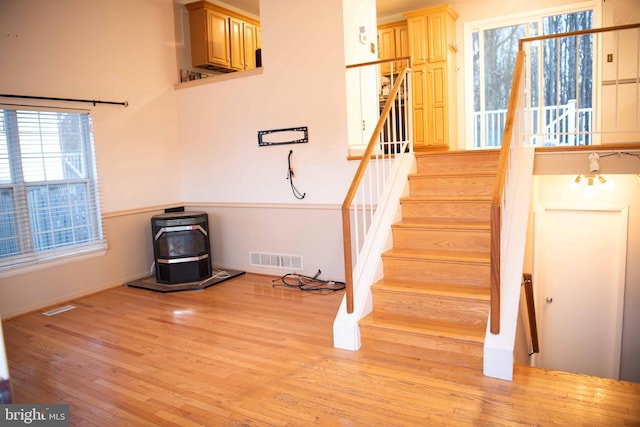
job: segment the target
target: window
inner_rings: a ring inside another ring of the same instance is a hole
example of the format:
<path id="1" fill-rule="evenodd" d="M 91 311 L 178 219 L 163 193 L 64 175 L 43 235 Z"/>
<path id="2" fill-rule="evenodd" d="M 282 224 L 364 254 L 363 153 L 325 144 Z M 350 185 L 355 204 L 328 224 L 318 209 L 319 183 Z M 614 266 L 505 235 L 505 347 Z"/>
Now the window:
<path id="1" fill-rule="evenodd" d="M 473 90 L 472 111 L 467 127 L 469 134 L 473 135 L 473 148 L 486 148 L 499 147 L 501 143 L 518 46 L 519 38 L 562 33 L 593 28 L 594 15 L 592 9 L 559 13 L 549 13 L 519 18 L 513 22 L 487 23 L 469 26 L 472 57 L 468 63 L 472 73 L 470 77 Z M 534 44 L 529 52 L 531 67 L 530 72 L 532 119 L 538 126 L 537 132 L 544 136 L 543 145 L 590 145 L 588 133 L 592 125 L 593 71 L 593 45 L 592 36 L 587 35 L 577 38 L 546 41 L 540 46 Z M 562 121 L 571 116 L 572 122 L 579 127 L 567 130 Z M 557 136 L 557 129 L 563 125 L 563 135 Z"/>
<path id="2" fill-rule="evenodd" d="M 91 123 L 91 119 L 88 113 L 0 109 L 0 268 L 4 269 L 68 255 L 83 253 L 105 248 L 100 217 Z"/>

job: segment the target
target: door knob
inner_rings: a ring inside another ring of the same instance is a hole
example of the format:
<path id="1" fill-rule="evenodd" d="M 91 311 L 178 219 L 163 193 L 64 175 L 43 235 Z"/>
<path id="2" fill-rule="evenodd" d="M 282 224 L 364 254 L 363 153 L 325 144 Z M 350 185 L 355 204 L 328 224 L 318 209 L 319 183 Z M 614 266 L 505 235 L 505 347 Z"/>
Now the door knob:
<path id="1" fill-rule="evenodd" d="M 545 300 L 547 304 L 551 304 L 553 302 L 553 298 L 551 297 L 547 297 Z"/>

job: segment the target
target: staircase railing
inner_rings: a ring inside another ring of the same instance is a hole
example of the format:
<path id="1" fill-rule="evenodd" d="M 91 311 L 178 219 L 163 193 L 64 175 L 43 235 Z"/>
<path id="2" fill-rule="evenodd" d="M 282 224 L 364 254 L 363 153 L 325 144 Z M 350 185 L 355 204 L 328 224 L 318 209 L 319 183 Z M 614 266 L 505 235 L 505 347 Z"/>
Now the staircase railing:
<path id="1" fill-rule="evenodd" d="M 396 73 L 389 75 L 390 88 L 386 88 L 380 83 L 375 88 L 364 88 L 378 92 L 383 103 L 376 126 L 373 130 L 354 177 L 342 205 L 345 281 L 346 313 L 354 313 L 354 276 L 358 277 L 363 271 L 358 262 L 363 253 L 368 250 L 372 240 L 372 230 L 377 231 L 377 215 L 379 207 L 386 205 L 386 200 L 389 196 L 389 183 L 395 178 L 398 162 L 408 153 L 412 153 L 411 84 L 410 79 L 409 58 L 405 57 L 348 66 L 347 70 L 365 67 L 374 67 L 379 71 L 379 65 L 388 62 L 392 64 L 401 61 L 403 65 Z"/>
<path id="2" fill-rule="evenodd" d="M 640 24 L 627 25 L 520 39 L 516 64 L 503 137 L 497 178 L 491 209 L 491 274 L 490 285 L 491 305 L 488 332 L 485 337 L 484 356 L 484 371 L 486 375 L 511 380 L 514 366 L 502 362 L 513 358 L 513 349 L 517 319 L 528 217 L 535 145 L 544 141 L 547 136 L 562 134 L 562 129 L 553 131 L 533 122 L 532 111 L 540 98 L 535 96 L 533 88 L 542 88 L 537 80 L 544 79 L 540 58 L 535 61 L 531 58 L 536 51 L 541 54 L 540 44 L 545 40 L 552 39 L 594 37 L 588 41 L 576 42 L 576 52 L 581 43 L 593 43 L 592 58 L 605 58 L 603 45 L 620 64 L 622 58 L 633 58 L 634 65 L 630 67 L 597 62 L 603 70 L 594 70 L 594 78 L 585 83 L 594 85 L 593 120 L 587 139 L 592 143 L 623 142 L 636 141 L 640 136 L 640 122 L 637 118 L 640 102 L 637 94 L 640 89 L 640 60 L 637 49 L 640 38 Z M 584 83 L 577 77 L 564 84 L 579 85 Z M 576 107 L 576 120 L 580 118 Z"/>
<path id="3" fill-rule="evenodd" d="M 508 110 L 502 142 L 496 184 L 494 191 L 491 208 L 491 265 L 490 288 L 491 301 L 490 332 L 497 335 L 500 331 L 500 313 L 501 291 L 500 286 L 502 237 L 504 212 L 507 208 L 508 187 L 512 179 L 514 159 L 518 154 L 520 145 L 517 140 L 512 144 L 513 140 L 521 137 L 515 129 L 520 123 L 522 115 L 517 113 L 522 111 L 523 103 L 521 95 L 524 86 L 524 68 L 525 56 L 524 51 L 520 50 L 517 57 Z"/>
<path id="4" fill-rule="evenodd" d="M 520 40 L 518 54 L 501 148 L 500 163 L 492 205 L 491 284 L 491 307 L 490 332 L 496 334 L 500 332 L 500 256 L 505 254 L 501 247 L 501 236 L 505 231 L 505 224 L 502 224 L 506 201 L 510 200 L 506 193 L 513 161 L 517 156 L 516 151 L 528 141 L 528 145 L 542 145 L 544 140 L 553 137 L 561 139 L 572 133 L 563 126 L 539 126 L 549 121 L 535 120 L 532 89 L 540 84 L 533 81 L 533 77 L 542 80 L 542 76 L 525 64 L 525 51 L 543 41 L 558 39 L 578 38 L 593 35 L 593 56 L 604 57 L 601 46 L 606 46 L 607 51 L 616 52 L 618 64 L 625 53 L 625 48 L 620 41 L 624 32 L 624 38 L 635 42 L 629 44 L 636 47 L 640 41 L 640 23 L 620 26 L 525 38 Z M 626 106 L 638 112 L 638 98 L 630 101 L 620 95 L 625 91 L 617 87 L 631 83 L 635 86 L 632 93 L 637 93 L 640 82 L 637 70 L 640 65 L 636 64 L 631 78 L 620 74 L 619 67 L 615 70 L 605 69 L 603 73 L 604 80 L 600 81 L 594 77 L 594 85 L 615 86 L 614 96 L 606 97 L 602 94 L 595 97 L 596 101 L 593 111 L 589 111 L 589 118 L 600 117 L 602 123 L 597 120 L 581 131 L 573 135 L 590 144 L 595 136 L 604 141 L 606 136 L 614 134 L 617 139 L 624 135 L 628 135 L 627 139 L 640 137 L 640 126 L 637 119 L 625 127 L 613 125 L 604 116 L 607 109 L 616 110 L 619 114 Z M 559 120 L 583 120 L 578 108 L 573 108 L 573 115 L 566 113 L 555 118 L 554 124 Z M 525 71 L 529 73 L 526 91 L 524 75 Z M 517 132 L 514 127 L 518 122 L 521 126 Z M 529 99 L 524 98 L 527 91 Z"/>

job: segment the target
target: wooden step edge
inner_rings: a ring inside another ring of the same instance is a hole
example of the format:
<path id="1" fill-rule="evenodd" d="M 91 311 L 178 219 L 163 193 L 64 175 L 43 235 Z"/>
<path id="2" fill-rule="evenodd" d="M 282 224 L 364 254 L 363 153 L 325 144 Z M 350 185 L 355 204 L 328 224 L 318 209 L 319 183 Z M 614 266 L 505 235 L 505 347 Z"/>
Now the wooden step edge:
<path id="1" fill-rule="evenodd" d="M 421 220 L 405 220 L 392 224 L 392 229 L 421 230 L 472 231 L 489 232 L 491 229 L 491 225 L 489 221 L 473 221 L 451 220 Z"/>
<path id="2" fill-rule="evenodd" d="M 409 174 L 408 179 L 415 178 L 461 178 L 478 177 L 485 178 L 487 177 L 492 178 L 496 178 L 497 174 L 497 171 L 484 170 L 478 171 L 469 170 L 467 171 L 454 172 L 446 171 L 431 171 L 417 172 Z"/>
<path id="3" fill-rule="evenodd" d="M 486 330 L 486 324 L 481 324 L 463 323 L 452 321 L 425 320 L 409 316 L 397 315 L 381 315 L 374 312 L 361 319 L 358 324 L 362 327 L 368 327 L 408 333 L 420 335 L 427 335 L 482 344 L 484 341 Z"/>
<path id="4" fill-rule="evenodd" d="M 451 196 L 439 195 L 435 195 L 431 196 L 408 196 L 400 198 L 400 203 L 407 202 L 478 202 L 489 203 L 493 200 L 492 195 L 455 195 Z"/>
<path id="5" fill-rule="evenodd" d="M 496 148 L 494 149 L 483 149 L 461 150 L 447 151 L 443 150 L 439 151 L 424 151 L 414 152 L 416 157 L 443 156 L 456 156 L 475 155 L 482 154 L 494 156 L 498 159 L 500 154 L 501 148 Z"/>
<path id="6" fill-rule="evenodd" d="M 421 282 L 415 282 L 393 279 L 384 279 L 383 279 L 371 285 L 371 291 L 390 293 L 407 293 L 455 299 L 460 299 L 489 302 L 491 300 L 489 287 L 474 286 L 468 285 Z"/>
<path id="7" fill-rule="evenodd" d="M 392 248 L 382 253 L 382 259 L 401 259 L 424 260 L 440 261 L 451 262 L 488 264 L 490 261 L 490 253 L 479 252 L 451 251 L 418 250 L 412 249 L 406 249 Z"/>

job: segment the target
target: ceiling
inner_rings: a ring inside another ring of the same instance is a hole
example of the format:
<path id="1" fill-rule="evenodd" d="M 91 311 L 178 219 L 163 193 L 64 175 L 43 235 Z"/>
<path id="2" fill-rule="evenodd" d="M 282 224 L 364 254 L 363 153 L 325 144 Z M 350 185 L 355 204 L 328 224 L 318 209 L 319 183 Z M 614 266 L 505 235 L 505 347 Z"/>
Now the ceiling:
<path id="1" fill-rule="evenodd" d="M 442 0 L 376 0 L 377 16 L 379 18 L 390 17 L 390 16 L 399 15 L 404 12 L 415 10 L 438 5 L 442 3 Z M 259 15 L 259 0 L 220 0 L 226 3 L 246 11 L 255 15 Z M 456 0 L 449 0 L 449 3 L 456 3 Z"/>

